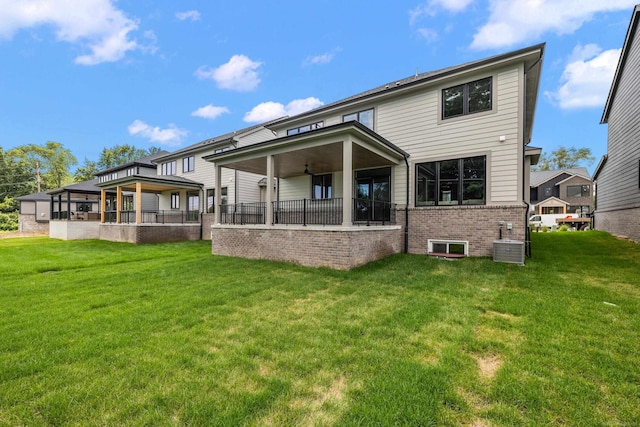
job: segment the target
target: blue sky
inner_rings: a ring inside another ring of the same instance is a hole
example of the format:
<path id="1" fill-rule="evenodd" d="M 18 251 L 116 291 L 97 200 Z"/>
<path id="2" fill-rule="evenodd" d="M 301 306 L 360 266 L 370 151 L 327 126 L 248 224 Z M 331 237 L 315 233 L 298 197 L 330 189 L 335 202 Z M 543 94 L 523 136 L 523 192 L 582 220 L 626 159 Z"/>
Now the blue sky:
<path id="1" fill-rule="evenodd" d="M 636 0 L 469 0 L 335 1 L 243 0 L 237 1 L 77 0 L 3 0 L 0 12 L 0 146 L 6 149 L 25 144 L 43 144 L 49 140 L 63 143 L 82 164 L 85 158 L 96 161 L 102 148 L 126 143 L 141 148 L 158 146 L 171 151 L 217 135 L 277 117 L 299 113 L 408 76 L 514 50 L 542 42 L 547 42 L 532 143 L 548 153 L 559 146 L 590 147 L 597 160 L 588 168 L 591 173 L 606 150 L 606 125 L 598 124 Z"/>

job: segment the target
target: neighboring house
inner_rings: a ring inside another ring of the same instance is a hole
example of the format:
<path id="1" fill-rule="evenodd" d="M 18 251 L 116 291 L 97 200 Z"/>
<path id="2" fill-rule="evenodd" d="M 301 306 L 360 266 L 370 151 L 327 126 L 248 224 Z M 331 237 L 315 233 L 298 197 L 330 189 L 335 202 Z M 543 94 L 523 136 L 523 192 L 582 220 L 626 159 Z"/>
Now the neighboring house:
<path id="1" fill-rule="evenodd" d="M 212 229 L 212 252 L 216 254 L 290 261 L 306 265 L 347 269 L 395 253 L 489 256 L 500 236 L 525 242 L 528 235 L 529 167 L 539 156 L 541 150 L 527 147 L 531 139 L 544 48 L 541 44 L 512 52 L 399 80 L 308 112 L 264 125 L 274 133 L 268 140 L 204 156 L 215 165 L 214 193 L 215 219 Z M 264 200 L 254 199 L 254 203 L 222 203 L 221 193 L 226 169 L 266 176 L 264 183 L 276 182 L 276 192 L 266 191 Z"/>
<path id="2" fill-rule="evenodd" d="M 576 168 L 561 170 L 535 171 L 530 173 L 530 192 L 531 214 L 572 214 L 587 217 L 592 212 L 593 198 L 593 184 L 586 168 Z"/>
<path id="3" fill-rule="evenodd" d="M 273 137 L 273 133 L 261 124 L 205 140 L 171 153 L 165 152 L 143 159 L 147 164 L 145 168 L 134 171 L 127 166 L 101 172 L 99 187 L 116 192 L 114 199 L 102 208 L 105 214 L 100 230 L 100 239 L 138 243 L 189 240 L 210 239 L 210 229 L 213 218 L 215 181 L 212 164 L 204 161 L 203 157 L 241 147 Z M 220 203 L 224 205 L 228 201 L 236 205 L 243 200 L 237 195 L 242 194 L 246 201 L 260 199 L 262 176 L 225 169 L 220 178 Z M 144 201 L 153 200 L 156 204 L 152 206 Z"/>
<path id="4" fill-rule="evenodd" d="M 604 230 L 617 235 L 623 235 L 640 243 L 640 101 L 640 37 L 637 32 L 640 19 L 640 4 L 634 9 L 605 107 L 600 123 L 608 125 L 608 134 L 607 153 L 600 162 L 594 174 L 596 185 L 596 208 L 594 218 L 594 225 L 596 229 Z"/>
<path id="5" fill-rule="evenodd" d="M 15 198 L 20 202 L 19 223 L 19 231 L 27 233 L 50 233 L 50 220 L 79 221 L 99 221 L 99 196 L 101 192 L 100 188 L 96 187 L 97 179 L 88 181 L 72 184 L 53 190 L 22 196 Z"/>

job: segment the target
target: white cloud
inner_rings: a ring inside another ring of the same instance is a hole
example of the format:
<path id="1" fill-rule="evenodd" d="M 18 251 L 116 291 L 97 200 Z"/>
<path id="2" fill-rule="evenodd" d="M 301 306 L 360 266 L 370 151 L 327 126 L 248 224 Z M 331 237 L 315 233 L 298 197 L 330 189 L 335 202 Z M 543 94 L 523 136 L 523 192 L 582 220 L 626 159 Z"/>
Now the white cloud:
<path id="1" fill-rule="evenodd" d="M 319 55 L 307 57 L 303 63 L 303 65 L 311 65 L 326 64 L 331 62 L 335 56 L 337 52 L 341 52 L 341 48 L 337 48 L 332 50 L 334 51 L 324 53 Z"/>
<path id="2" fill-rule="evenodd" d="M 176 12 L 175 17 L 180 20 L 183 21 L 187 20 L 196 21 L 200 20 L 201 16 L 199 11 L 194 10 L 188 10 L 190 11 L 180 12 Z"/>
<path id="3" fill-rule="evenodd" d="M 512 0 L 491 0 L 490 5 L 490 15 L 487 23 L 478 30 L 474 37 L 471 48 L 476 49 L 491 49 L 511 46 L 526 41 L 539 39 L 544 33 L 553 32 L 560 35 L 573 33 L 586 22 L 592 19 L 594 13 L 624 10 L 631 10 L 637 0 L 559 0 L 516 1 Z"/>
<path id="4" fill-rule="evenodd" d="M 152 142 L 158 143 L 162 145 L 173 146 L 179 145 L 188 133 L 186 130 L 178 128 L 173 124 L 170 124 L 168 128 L 164 129 L 160 129 L 159 127 L 153 127 L 140 120 L 136 120 L 128 126 L 128 131 L 130 135 L 139 136 L 147 139 Z"/>
<path id="5" fill-rule="evenodd" d="M 243 119 L 246 122 L 255 122 L 257 123 L 269 121 L 280 117 L 296 115 L 324 105 L 324 103 L 315 97 L 310 97 L 303 99 L 297 99 L 289 102 L 286 106 L 280 103 L 270 101 L 262 103 L 253 108 L 250 112 L 246 113 Z"/>
<path id="6" fill-rule="evenodd" d="M 561 85 L 555 92 L 545 91 L 545 95 L 550 102 L 557 103 L 561 109 L 573 109 L 595 107 L 603 107 L 607 97 L 620 55 L 621 49 L 603 50 L 596 45 L 590 44 L 583 46 L 577 46 L 570 57 L 561 78 Z"/>
<path id="7" fill-rule="evenodd" d="M 137 42 L 130 38 L 130 33 L 138 29 L 138 24 L 137 20 L 129 18 L 120 10 L 116 8 L 111 0 L 86 0 L 70 2 L 69 0 L 4 0 L 0 9 L 0 37 L 10 39 L 18 30 L 43 26 L 51 26 L 54 30 L 57 40 L 77 44 L 90 51 L 75 58 L 76 63 L 84 65 L 93 65 L 105 62 L 114 62 L 123 58 L 127 52 L 139 48 Z"/>
<path id="8" fill-rule="evenodd" d="M 434 30 L 429 28 L 421 28 L 417 29 L 417 31 L 420 36 L 428 42 L 434 42 L 439 39 L 439 34 Z"/>
<path id="9" fill-rule="evenodd" d="M 261 81 L 257 71 L 263 63 L 254 61 L 243 55 L 234 55 L 228 62 L 216 68 L 202 66 L 194 73 L 197 78 L 204 79 L 209 79 L 214 80 L 218 88 L 233 90 L 241 92 L 246 92 L 254 90 Z"/>
<path id="10" fill-rule="evenodd" d="M 469 6 L 474 0 L 429 0 L 409 11 L 410 20 L 410 24 L 414 25 L 418 20 L 424 16 L 434 16 L 438 10 L 442 9 L 453 13 L 457 13 L 461 12 Z"/>
<path id="11" fill-rule="evenodd" d="M 223 114 L 231 113 L 227 107 L 214 106 L 211 104 L 207 105 L 199 108 L 191 113 L 192 116 L 204 118 L 209 119 L 214 119 Z"/>

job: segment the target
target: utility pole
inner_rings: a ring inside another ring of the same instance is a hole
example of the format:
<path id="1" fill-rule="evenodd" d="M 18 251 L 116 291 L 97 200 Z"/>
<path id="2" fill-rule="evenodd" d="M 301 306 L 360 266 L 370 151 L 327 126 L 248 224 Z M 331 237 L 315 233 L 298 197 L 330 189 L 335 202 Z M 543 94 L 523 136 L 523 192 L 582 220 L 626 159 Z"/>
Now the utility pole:
<path id="1" fill-rule="evenodd" d="M 40 161 L 36 160 L 36 171 L 37 187 L 37 191 L 38 193 L 41 192 L 41 182 L 40 171 L 39 162 Z"/>

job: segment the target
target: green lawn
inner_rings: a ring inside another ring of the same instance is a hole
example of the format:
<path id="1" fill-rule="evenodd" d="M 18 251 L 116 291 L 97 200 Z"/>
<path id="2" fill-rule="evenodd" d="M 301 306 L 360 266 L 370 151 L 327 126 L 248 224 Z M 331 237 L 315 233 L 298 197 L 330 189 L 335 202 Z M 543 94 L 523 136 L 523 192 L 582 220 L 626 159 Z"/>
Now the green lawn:
<path id="1" fill-rule="evenodd" d="M 66 242 L 42 238 L 0 239 L 0 425 L 319 425 L 471 425 L 638 425 L 640 421 L 640 246 L 597 232 L 533 234 L 533 256 L 524 267 L 475 258 L 452 262 L 411 255 L 397 255 L 349 272 L 305 268 L 279 263 L 211 256 L 209 241 L 138 246 L 100 241 Z"/>

